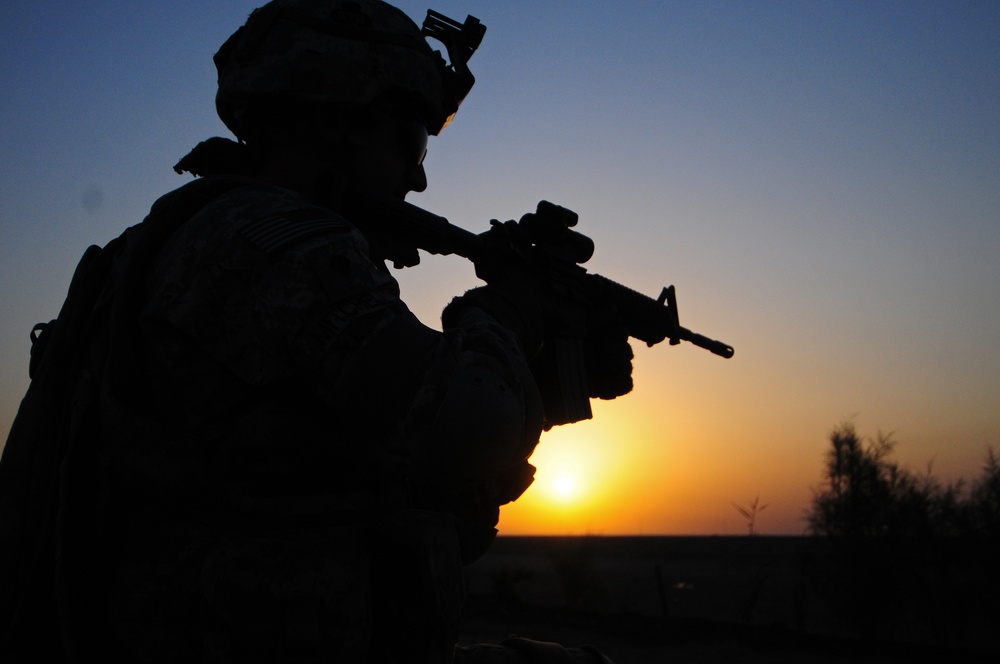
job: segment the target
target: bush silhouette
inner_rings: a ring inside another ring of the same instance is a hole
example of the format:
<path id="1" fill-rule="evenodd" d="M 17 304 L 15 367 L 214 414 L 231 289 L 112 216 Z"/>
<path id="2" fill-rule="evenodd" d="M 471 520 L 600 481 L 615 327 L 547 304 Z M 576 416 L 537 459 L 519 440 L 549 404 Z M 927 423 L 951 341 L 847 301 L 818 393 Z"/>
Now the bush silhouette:
<path id="1" fill-rule="evenodd" d="M 986 626 L 1000 615 L 1000 545 L 1000 461 L 990 448 L 979 477 L 944 484 L 933 476 L 930 465 L 921 476 L 902 468 L 890 459 L 896 445 L 891 436 L 880 434 L 873 440 L 860 438 L 851 422 L 834 427 L 826 457 L 824 481 L 816 490 L 806 516 L 810 533 L 827 541 L 826 553 L 806 561 L 817 590 L 827 601 L 841 623 L 861 637 L 924 641 L 947 646 L 972 643 L 990 650 L 998 646 L 996 637 L 985 637 Z"/>
<path id="2" fill-rule="evenodd" d="M 990 448 L 981 475 L 969 484 L 964 480 L 943 484 L 932 475 L 930 465 L 924 475 L 916 475 L 888 459 L 896 446 L 890 435 L 879 434 L 876 439 L 861 440 L 852 423 L 844 423 L 834 429 L 830 437 L 831 447 L 827 455 L 824 484 L 815 492 L 811 508 L 806 515 L 811 534 L 850 538 L 864 538 L 880 536 L 915 538 L 961 537 L 994 538 L 1000 536 L 1000 461 Z"/>

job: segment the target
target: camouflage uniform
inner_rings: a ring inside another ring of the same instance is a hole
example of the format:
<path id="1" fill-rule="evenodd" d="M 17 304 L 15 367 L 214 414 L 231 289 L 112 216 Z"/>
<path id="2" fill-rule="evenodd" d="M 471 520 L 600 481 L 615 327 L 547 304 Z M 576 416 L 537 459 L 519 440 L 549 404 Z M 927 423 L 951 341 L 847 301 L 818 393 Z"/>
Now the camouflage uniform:
<path id="1" fill-rule="evenodd" d="M 126 650 L 144 661 L 274 661 L 323 659 L 329 661 L 449 661 L 462 601 L 461 564 L 480 555 L 492 539 L 499 505 L 517 497 L 529 483 L 533 469 L 526 462 L 541 429 L 539 397 L 515 338 L 486 315 L 473 309 L 458 327 L 441 333 L 422 326 L 399 299 L 398 286 L 380 262 L 370 259 L 365 237 L 335 213 L 307 203 L 295 193 L 268 185 L 246 184 L 219 196 L 173 233 L 148 270 L 135 323 L 133 353 L 113 350 L 102 406 L 103 425 L 112 456 L 118 538 L 109 554 L 118 561 L 110 601 L 112 623 Z M 187 196 L 183 188 L 166 198 Z"/>

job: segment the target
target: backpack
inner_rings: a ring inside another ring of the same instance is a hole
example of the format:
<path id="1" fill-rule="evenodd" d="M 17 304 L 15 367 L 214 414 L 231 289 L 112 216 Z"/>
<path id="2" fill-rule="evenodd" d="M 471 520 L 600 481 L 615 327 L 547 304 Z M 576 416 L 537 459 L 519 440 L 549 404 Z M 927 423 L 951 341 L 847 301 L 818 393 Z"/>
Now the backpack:
<path id="1" fill-rule="evenodd" d="M 110 347 L 127 354 L 146 269 L 172 232 L 218 195 L 253 181 L 230 176 L 197 179 L 158 200 L 145 219 L 103 247 L 89 246 L 74 272 L 66 299 L 56 319 L 33 327 L 29 371 L 31 382 L 12 425 L 0 463 L 0 661 L 88 661 L 107 650 L 105 618 L 93 600 L 101 595 L 110 565 L 100 550 L 110 483 L 109 460 L 100 440 L 99 405 L 103 373 Z M 128 246 L 128 261 L 119 260 Z"/>

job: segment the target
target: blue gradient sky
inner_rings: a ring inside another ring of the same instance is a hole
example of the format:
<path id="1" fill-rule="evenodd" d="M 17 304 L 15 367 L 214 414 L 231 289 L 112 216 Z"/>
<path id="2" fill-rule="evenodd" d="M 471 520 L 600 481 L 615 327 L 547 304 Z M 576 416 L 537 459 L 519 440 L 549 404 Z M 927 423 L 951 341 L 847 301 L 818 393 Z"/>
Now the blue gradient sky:
<path id="1" fill-rule="evenodd" d="M 677 284 L 682 324 L 735 345 L 737 356 L 728 362 L 688 345 L 637 349 L 636 391 L 624 399 L 597 405 L 597 419 L 543 436 L 537 485 L 502 517 L 506 532 L 738 533 L 743 521 L 730 503 L 748 504 L 756 496 L 769 505 L 756 526 L 761 533 L 800 532 L 811 489 L 819 480 L 828 432 L 849 417 L 865 435 L 894 430 L 901 462 L 919 472 L 929 460 L 942 478 L 975 475 L 989 444 L 1000 450 L 1000 31 L 1000 4 L 993 2 L 469 2 L 442 0 L 430 6 L 455 18 L 476 14 L 490 29 L 471 65 L 479 81 L 452 126 L 432 142 L 426 165 L 431 188 L 410 200 L 475 231 L 492 218 L 517 218 L 544 198 L 576 210 L 598 249 L 588 268 L 655 296 L 664 284 Z M 213 54 L 257 2 L 64 2 L 16 0 L 0 4 L 0 312 L 0 433 L 4 438 L 27 382 L 28 331 L 35 322 L 56 316 L 75 262 L 89 243 L 103 244 L 143 217 L 155 197 L 185 182 L 170 166 L 200 139 L 227 133 L 215 114 Z M 471 268 L 459 259 L 435 258 L 400 276 L 405 298 L 428 325 L 451 295 L 475 284 Z M 558 504 L 545 491 L 560 475 L 572 476 L 579 499 Z M 419 23 L 428 7 L 423 1 L 397 3 Z"/>

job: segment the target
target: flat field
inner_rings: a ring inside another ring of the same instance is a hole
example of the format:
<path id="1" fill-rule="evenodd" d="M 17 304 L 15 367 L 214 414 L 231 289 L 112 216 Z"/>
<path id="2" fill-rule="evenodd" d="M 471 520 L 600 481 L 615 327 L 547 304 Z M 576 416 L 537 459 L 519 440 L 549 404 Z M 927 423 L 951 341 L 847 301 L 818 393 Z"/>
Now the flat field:
<path id="1" fill-rule="evenodd" d="M 846 550 L 824 539 L 797 537 L 500 537 L 487 555 L 466 569 L 467 607 L 463 642 L 495 642 L 511 634 L 568 645 L 594 644 L 618 664 L 654 662 L 791 662 L 1000 661 L 996 598 L 980 601 L 970 597 L 995 590 L 996 572 L 963 543 L 947 542 L 928 547 L 873 542 Z"/>

